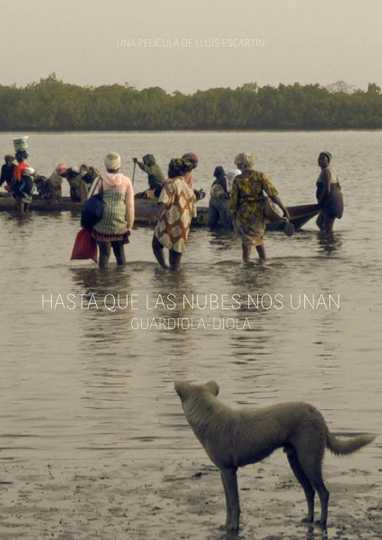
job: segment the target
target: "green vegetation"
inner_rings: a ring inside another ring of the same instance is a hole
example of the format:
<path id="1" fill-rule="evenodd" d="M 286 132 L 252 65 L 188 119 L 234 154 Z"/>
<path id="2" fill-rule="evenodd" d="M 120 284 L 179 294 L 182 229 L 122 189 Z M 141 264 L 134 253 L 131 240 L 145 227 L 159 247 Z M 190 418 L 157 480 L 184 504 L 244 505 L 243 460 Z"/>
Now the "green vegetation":
<path id="1" fill-rule="evenodd" d="M 23 87 L 0 85 L 0 130 L 109 130 L 246 129 L 369 129 L 382 128 L 382 91 L 375 83 L 370 83 L 367 90 L 335 91 L 321 87 L 317 84 L 304 86 L 299 84 L 260 87 L 255 83 L 249 83 L 235 89 L 225 88 L 215 88 L 188 95 L 177 91 L 171 94 L 158 87 L 139 90 L 126 84 L 94 87 L 83 87 L 62 82 L 53 74 L 46 78 Z"/>

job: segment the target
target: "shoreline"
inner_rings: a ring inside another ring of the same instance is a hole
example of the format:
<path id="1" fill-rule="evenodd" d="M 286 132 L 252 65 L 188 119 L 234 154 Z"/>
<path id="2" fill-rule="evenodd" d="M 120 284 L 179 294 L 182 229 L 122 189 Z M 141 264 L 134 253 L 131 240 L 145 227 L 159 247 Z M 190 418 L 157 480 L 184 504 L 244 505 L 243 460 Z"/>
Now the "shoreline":
<path id="1" fill-rule="evenodd" d="M 106 447 L 102 461 L 95 459 L 98 452 L 94 451 L 90 460 L 83 457 L 72 460 L 73 452 L 64 459 L 56 459 L 39 455 L 38 459 L 2 460 L 2 471 L 0 485 L 0 539 L 20 539 L 86 540 L 100 538 L 108 540 L 200 539 L 218 540 L 229 539 L 286 540 L 317 539 L 376 540 L 382 537 L 382 489 L 372 462 L 376 458 L 363 451 L 347 459 L 326 456 L 325 476 L 331 496 L 327 537 L 317 527 L 311 530 L 300 522 L 306 511 L 304 494 L 288 467 L 285 457 L 280 451 L 258 464 L 240 469 L 239 480 L 242 511 L 240 536 L 227 536 L 222 526 L 225 519 L 224 497 L 219 473 L 200 448 L 181 450 L 174 456 L 171 451 L 134 449 L 115 452 Z M 316 504 L 316 515 L 320 507 Z"/>

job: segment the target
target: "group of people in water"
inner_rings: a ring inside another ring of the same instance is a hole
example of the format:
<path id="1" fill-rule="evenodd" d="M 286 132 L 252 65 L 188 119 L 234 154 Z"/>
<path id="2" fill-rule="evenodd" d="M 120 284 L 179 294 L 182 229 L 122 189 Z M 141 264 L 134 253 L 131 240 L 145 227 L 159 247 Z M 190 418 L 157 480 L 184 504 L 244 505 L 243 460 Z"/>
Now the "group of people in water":
<path id="1" fill-rule="evenodd" d="M 252 248 L 255 247 L 261 261 L 266 259 L 264 240 L 266 221 L 284 221 L 287 234 L 293 229 L 288 212 L 271 180 L 263 173 L 255 169 L 255 158 L 252 154 L 239 153 L 234 160 L 236 168 L 227 176 L 222 167 L 217 167 L 214 172 L 215 180 L 212 186 L 209 212 L 211 221 L 214 215 L 224 210 L 225 216 L 241 238 L 243 262 L 249 262 Z M 195 190 L 193 186 L 193 172 L 199 164 L 196 154 L 188 153 L 179 158 L 170 159 L 167 178 L 159 175 L 155 160 L 134 161 L 149 175 L 149 189 L 143 196 L 157 202 L 161 206 L 157 223 L 154 229 L 152 244 L 153 253 L 161 266 L 175 271 L 179 269 L 189 234 L 192 220 L 196 215 L 196 203 L 204 194 Z M 97 242 L 100 254 L 99 263 L 100 267 L 107 266 L 112 248 L 118 264 L 125 264 L 124 246 L 129 240 L 134 220 L 134 193 L 132 181 L 120 172 L 122 160 L 118 154 L 112 153 L 106 156 L 105 161 L 106 174 L 99 178 L 97 190 L 102 192 L 104 207 L 102 218 L 93 228 L 92 235 Z M 334 219 L 342 216 L 343 206 L 341 189 L 329 166 L 332 155 L 328 152 L 323 152 L 318 156 L 321 172 L 317 182 L 317 199 L 320 210 L 318 224 L 323 231 L 328 232 L 332 230 Z M 275 206 L 280 209 L 282 216 L 275 211 Z M 164 250 L 169 252 L 167 264 Z M 156 170 L 151 169 L 155 163 Z M 224 205 L 217 206 L 218 201 Z"/>
<path id="2" fill-rule="evenodd" d="M 141 162 L 134 160 L 148 175 L 149 189 L 138 196 L 154 200 L 160 205 L 161 209 L 154 231 L 152 243 L 153 253 L 161 266 L 175 271 L 179 269 L 183 252 L 188 238 L 192 220 L 196 215 L 196 201 L 203 197 L 204 193 L 193 189 L 192 180 L 192 171 L 197 167 L 198 159 L 194 153 L 189 153 L 180 158 L 175 158 L 170 161 L 168 168 L 168 174 L 166 180 L 158 167 L 153 159 Z M 103 210 L 101 219 L 94 225 L 91 234 L 96 241 L 99 249 L 99 266 L 103 268 L 107 267 L 112 249 L 118 265 L 125 265 L 125 258 L 124 247 L 129 241 L 134 222 L 135 212 L 135 200 L 133 184 L 130 178 L 121 173 L 121 158 L 119 154 L 112 152 L 105 157 L 104 163 L 106 171 L 94 184 L 90 195 L 101 195 L 103 203 Z M 169 252 L 169 261 L 167 264 L 164 252 L 166 248 Z"/>
<path id="3" fill-rule="evenodd" d="M 91 186 L 94 181 L 100 174 L 94 167 L 83 164 L 79 167 L 69 167 L 62 163 L 58 164 L 50 176 L 48 177 L 36 174 L 35 169 L 27 162 L 28 156 L 27 150 L 17 150 L 15 156 L 7 154 L 4 158 L 4 163 L 1 169 L 0 186 L 4 184 L 6 190 L 15 198 L 18 210 L 22 214 L 27 211 L 32 200 L 32 195 L 36 194 L 39 198 L 49 200 L 56 200 L 62 198 L 62 187 L 65 180 L 69 183 L 70 193 L 70 197 L 73 202 L 84 202 L 87 198 Z"/>
<path id="4" fill-rule="evenodd" d="M 161 207 L 152 242 L 153 253 L 161 266 L 175 271 L 179 269 L 193 218 L 196 217 L 196 203 L 206 195 L 202 190 L 196 191 L 193 186 L 193 172 L 198 165 L 198 157 L 193 153 L 186 153 L 180 158 L 170 159 L 167 177 L 163 174 L 153 155 L 147 153 L 141 161 L 134 157 L 134 170 L 136 165 L 148 175 L 148 190 L 134 196 L 133 180 L 121 173 L 121 156 L 113 152 L 106 156 L 104 162 L 106 173 L 100 174 L 95 168 L 82 165 L 78 168 L 59 164 L 49 178 L 38 177 L 26 161 L 28 154 L 22 150 L 14 156 L 5 156 L 5 162 L 2 167 L 0 184 L 5 183 L 7 189 L 24 208 L 30 204 L 34 183 L 41 198 L 61 198 L 64 178 L 69 182 L 71 199 L 80 203 L 97 194 L 102 196 L 103 206 L 102 218 L 94 225 L 91 234 L 99 249 L 99 267 L 106 268 L 112 251 L 119 266 L 126 263 L 124 247 L 129 241 L 135 218 L 135 197 L 156 201 Z M 293 234 L 293 228 L 289 214 L 271 180 L 263 173 L 255 169 L 255 159 L 253 154 L 239 153 L 234 160 L 235 168 L 226 173 L 221 165 L 215 168 L 209 206 L 209 227 L 223 226 L 233 228 L 241 238 L 243 262 L 249 262 L 253 246 L 261 261 L 265 260 L 264 236 L 267 221 L 284 221 L 286 234 Z M 316 195 L 319 208 L 317 224 L 322 231 L 330 234 L 335 219 L 342 217 L 343 201 L 340 186 L 330 167 L 332 156 L 330 152 L 319 153 L 318 164 L 321 170 L 317 183 Z M 166 248 L 169 252 L 168 263 L 163 252 Z M 275 210 L 278 206 L 282 216 Z"/>

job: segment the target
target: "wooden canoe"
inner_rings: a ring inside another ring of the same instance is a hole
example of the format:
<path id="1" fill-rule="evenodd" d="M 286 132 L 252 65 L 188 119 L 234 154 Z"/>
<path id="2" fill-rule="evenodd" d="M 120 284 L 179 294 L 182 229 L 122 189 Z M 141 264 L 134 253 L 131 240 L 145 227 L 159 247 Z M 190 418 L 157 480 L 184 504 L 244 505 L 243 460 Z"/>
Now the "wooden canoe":
<path id="1" fill-rule="evenodd" d="M 69 197 L 64 197 L 59 200 L 45 200 L 34 197 L 29 210 L 46 213 L 55 213 L 65 211 L 79 213 L 81 209 L 82 203 L 73 202 Z M 158 205 L 154 202 L 142 199 L 135 199 L 136 219 L 136 223 L 142 225 L 153 225 L 157 220 L 159 209 Z M 317 203 L 308 205 L 290 206 L 288 210 L 290 214 L 291 220 L 297 230 L 318 214 L 319 210 Z M 0 193 L 0 211 L 16 212 L 15 199 L 7 193 Z M 208 207 L 204 206 L 198 206 L 197 216 L 192 223 L 196 226 L 208 227 Z M 284 224 L 280 219 L 280 222 L 274 222 L 267 225 L 267 230 L 283 230 Z"/>

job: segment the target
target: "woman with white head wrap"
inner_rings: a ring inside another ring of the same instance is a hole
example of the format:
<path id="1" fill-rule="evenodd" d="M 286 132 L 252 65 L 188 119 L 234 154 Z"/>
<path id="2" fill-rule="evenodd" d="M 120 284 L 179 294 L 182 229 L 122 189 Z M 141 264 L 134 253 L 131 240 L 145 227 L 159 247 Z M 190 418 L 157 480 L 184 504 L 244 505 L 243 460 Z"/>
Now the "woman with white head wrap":
<path id="1" fill-rule="evenodd" d="M 133 226 L 135 210 L 134 203 L 134 191 L 131 179 L 119 172 L 121 167 L 121 157 L 116 153 L 112 152 L 107 155 L 104 161 L 106 172 L 99 181 L 98 189 L 102 194 L 104 205 L 103 215 L 101 219 L 94 227 L 92 231 L 92 235 L 97 242 L 100 251 L 99 264 L 100 268 L 106 268 L 110 257 L 111 250 L 112 248 L 118 265 L 123 265 L 126 263 L 124 250 L 124 244 L 128 243 L 130 234 Z"/>
<path id="2" fill-rule="evenodd" d="M 265 230 L 265 223 L 267 203 L 266 196 L 268 196 L 282 211 L 285 217 L 289 219 L 288 212 L 278 196 L 278 192 L 270 180 L 265 174 L 254 169 L 255 157 L 253 154 L 239 153 L 235 159 L 235 165 L 242 171 L 241 175 L 237 176 L 233 183 L 230 201 L 230 207 L 232 214 L 235 227 L 241 237 L 242 243 L 242 255 L 244 263 L 250 260 L 251 249 L 253 245 L 256 249 L 261 261 L 265 261 L 266 257 L 263 241 Z"/>

